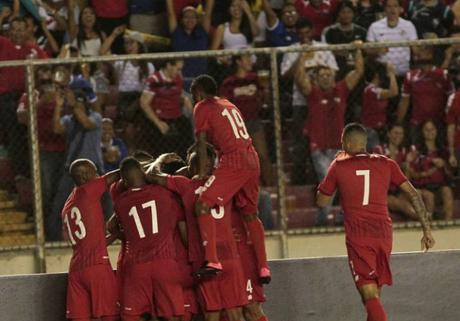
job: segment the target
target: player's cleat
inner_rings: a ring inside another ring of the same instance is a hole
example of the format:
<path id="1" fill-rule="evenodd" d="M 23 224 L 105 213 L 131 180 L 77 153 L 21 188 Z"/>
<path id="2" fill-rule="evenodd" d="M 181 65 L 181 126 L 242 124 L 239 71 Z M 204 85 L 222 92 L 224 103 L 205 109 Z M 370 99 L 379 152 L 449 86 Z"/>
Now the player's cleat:
<path id="1" fill-rule="evenodd" d="M 270 270 L 266 267 L 263 268 L 262 267 L 259 273 L 259 280 L 261 284 L 269 284 L 271 280 L 271 274 Z"/>
<path id="2" fill-rule="evenodd" d="M 214 276 L 222 272 L 223 268 L 222 269 L 222 264 L 219 262 L 215 263 L 209 262 L 205 262 L 202 267 L 193 273 L 193 276 L 197 278 L 202 278 L 208 276 Z"/>

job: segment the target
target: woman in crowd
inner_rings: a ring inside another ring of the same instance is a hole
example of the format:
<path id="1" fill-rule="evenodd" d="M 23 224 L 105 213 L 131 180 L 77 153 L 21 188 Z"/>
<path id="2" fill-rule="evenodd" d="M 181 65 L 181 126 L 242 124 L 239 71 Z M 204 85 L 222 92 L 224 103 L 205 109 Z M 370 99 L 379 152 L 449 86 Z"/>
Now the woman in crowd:
<path id="1" fill-rule="evenodd" d="M 71 33 L 71 42 L 74 46 L 78 48 L 80 55 L 84 57 L 93 56 L 100 56 L 101 48 L 106 36 L 99 28 L 97 22 L 96 15 L 93 8 L 88 6 L 83 9 L 80 14 L 78 27 L 75 32 Z M 69 19 L 70 22 L 73 19 Z"/>

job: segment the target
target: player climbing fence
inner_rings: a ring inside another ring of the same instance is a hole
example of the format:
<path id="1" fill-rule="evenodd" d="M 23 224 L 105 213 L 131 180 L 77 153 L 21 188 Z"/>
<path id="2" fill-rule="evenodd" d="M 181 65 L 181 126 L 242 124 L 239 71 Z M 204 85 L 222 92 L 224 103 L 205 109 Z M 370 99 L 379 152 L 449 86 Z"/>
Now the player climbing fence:
<path id="1" fill-rule="evenodd" d="M 451 220 L 458 216 L 454 206 L 458 195 L 452 185 L 458 175 L 452 153 L 456 151 L 455 137 L 448 138 L 449 131 L 444 118 L 444 109 L 452 110 L 447 119 L 450 126 L 457 124 L 455 98 L 448 104 L 448 96 L 454 90 L 450 82 L 457 82 L 460 64 L 455 55 L 460 39 L 452 38 L 407 42 L 301 46 L 236 50 L 148 54 L 140 55 L 1 62 L 0 68 L 26 67 L 26 93 L 0 94 L 2 118 L 0 160 L 0 249 L 36 249 L 40 272 L 45 270 L 45 247 L 65 246 L 61 234 L 60 209 L 71 188 L 66 171 L 71 161 L 80 157 L 91 158 L 102 172 L 116 168 L 123 157 L 135 153 L 140 157 L 157 156 L 165 152 L 176 152 L 186 160 L 187 150 L 194 140 L 191 118 L 193 104 L 189 89 L 192 79 L 181 79 L 180 71 L 194 63 L 204 63 L 219 85 L 219 93 L 235 103 L 242 110 L 248 134 L 252 137 L 261 162 L 261 187 L 259 211 L 268 233 L 279 236 L 283 245 L 282 255 L 288 255 L 287 234 L 292 233 L 317 233 L 341 230 L 342 214 L 337 200 L 325 211 L 319 212 L 314 205 L 315 188 L 340 146 L 340 133 L 345 122 L 362 121 L 369 129 L 369 148 L 397 158 L 429 198 L 447 185 L 453 195 L 451 206 L 431 206 L 434 218 Z M 437 134 L 444 142 L 444 147 L 427 155 L 424 147 L 431 138 L 426 134 L 425 121 L 436 117 Z M 402 198 L 392 194 L 394 220 L 406 222 L 412 213 Z M 412 55 L 394 56 L 392 48 L 411 48 Z M 91 122 L 91 131 L 85 129 L 87 124 L 79 116 L 82 111 Z M 104 208 L 107 216 L 112 212 L 110 200 L 106 196 Z M 380 61 L 393 62 L 393 67 Z M 449 54 L 440 56 L 449 47 Z M 445 201 L 449 192 L 442 192 Z M 405 126 L 388 126 L 397 123 Z"/>

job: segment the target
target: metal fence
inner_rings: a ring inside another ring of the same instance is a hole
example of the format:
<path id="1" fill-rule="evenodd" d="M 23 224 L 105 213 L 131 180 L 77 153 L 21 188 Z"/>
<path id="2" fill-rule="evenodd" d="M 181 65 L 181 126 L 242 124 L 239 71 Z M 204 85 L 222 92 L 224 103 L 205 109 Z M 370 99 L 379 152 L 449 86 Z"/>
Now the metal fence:
<path id="1" fill-rule="evenodd" d="M 416 63 L 446 65 L 445 49 L 452 47 L 455 53 L 460 42 L 458 38 L 366 44 L 361 45 L 365 57 L 364 68 L 355 80 L 349 75 L 360 68 L 354 44 L 340 45 L 297 46 L 277 48 L 170 53 L 80 58 L 0 62 L 0 68 L 9 68 L 14 72 L 21 72 L 24 67 L 26 76 L 26 94 L 19 102 L 19 96 L 0 97 L 2 103 L 17 112 L 17 119 L 10 119 L 10 127 L 1 129 L 2 154 L 0 161 L 0 250 L 37 249 L 37 271 L 45 271 L 45 248 L 68 246 L 62 242 L 52 242 L 51 229 L 60 231 L 57 209 L 67 196 L 69 185 L 64 183 L 70 150 L 79 148 L 78 125 L 56 129 L 55 117 L 61 120 L 76 111 L 66 109 L 65 100 L 82 98 L 88 105 L 87 115 L 95 113 L 102 140 L 99 154 L 105 157 L 105 163 L 114 166 L 125 155 L 144 150 L 157 157 L 162 152 L 176 151 L 184 157 L 187 148 L 193 141 L 191 106 L 187 93 L 188 79 L 184 79 L 179 92 L 161 86 L 161 77 L 174 74 L 175 60 L 201 58 L 208 64 L 208 72 L 218 80 L 222 94 L 249 103 L 240 97 L 257 94 L 257 105 L 243 111 L 249 131 L 260 154 L 262 169 L 259 210 L 269 235 L 280 237 L 283 257 L 288 255 L 287 237 L 291 234 L 342 232 L 340 208 L 337 199 L 327 211 L 319 212 L 314 205 L 315 187 L 339 146 L 338 138 L 333 145 L 324 137 L 341 131 L 344 123 L 361 120 L 369 104 L 363 97 L 369 85 L 388 91 L 392 81 L 385 65 L 380 63 L 382 51 L 391 48 L 412 48 L 411 70 L 419 70 Z M 396 57 L 396 79 L 399 89 L 394 98 L 387 99 L 385 123 L 369 127 L 373 140 L 372 148 L 385 152 L 385 141 L 389 139 L 389 123 L 403 120 L 408 146 L 424 137 L 412 121 L 416 99 L 421 92 L 411 91 L 412 110 L 401 115 L 401 88 L 410 84 L 404 84 L 405 64 L 409 67 L 410 56 Z M 458 224 L 455 208 L 457 168 L 449 168 L 447 181 L 437 186 L 421 186 L 425 199 L 440 227 Z M 183 114 L 165 118 L 160 125 L 149 120 L 143 106 L 162 95 L 175 99 L 179 97 Z M 120 83 L 113 82 L 110 75 L 129 64 L 145 71 L 145 79 L 137 78 L 144 88 L 123 90 Z M 407 201 L 394 194 L 394 214 L 397 228 L 417 226 L 406 207 Z M 450 89 L 441 84 L 447 73 L 441 72 L 429 74 L 439 92 L 444 90 L 444 105 L 435 107 L 444 111 Z M 64 87 L 58 86 L 67 73 L 73 73 L 72 96 L 66 96 Z M 313 115 L 315 108 L 314 94 L 320 99 L 315 104 L 329 106 L 334 114 Z M 457 79 L 456 55 L 448 62 L 449 81 Z M 443 186 L 448 187 L 453 198 L 451 205 L 431 201 L 437 192 L 445 203 L 449 193 Z M 409 165 L 412 174 L 425 170 L 412 158 Z M 439 137 L 446 138 L 446 125 L 443 117 L 438 132 Z M 422 153 L 406 146 L 407 153 L 415 158 Z M 235 76 L 237 66 L 244 71 L 244 81 Z M 151 99 L 143 102 L 143 91 L 152 91 Z M 94 102 L 88 87 L 93 87 L 98 103 Z M 306 98 L 303 86 L 306 82 L 311 84 Z M 123 145 L 113 145 L 114 137 L 124 141 Z M 163 73 L 152 74 L 150 63 Z M 55 108 L 59 101 L 62 109 L 56 117 Z M 61 138 L 51 139 L 59 130 L 63 131 Z M 374 107 L 371 102 L 371 124 Z M 321 118 L 324 124 L 314 123 Z"/>

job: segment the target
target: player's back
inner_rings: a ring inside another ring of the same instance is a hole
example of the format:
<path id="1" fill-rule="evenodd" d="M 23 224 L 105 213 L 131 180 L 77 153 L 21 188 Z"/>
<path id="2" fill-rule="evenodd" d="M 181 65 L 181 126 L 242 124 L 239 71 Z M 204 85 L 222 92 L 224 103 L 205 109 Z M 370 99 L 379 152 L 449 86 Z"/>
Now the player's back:
<path id="1" fill-rule="evenodd" d="M 116 215 L 117 215 L 122 226 L 126 240 L 126 249 L 125 258 L 126 262 L 135 263 L 142 263 L 150 261 L 154 259 L 175 259 L 175 250 L 174 235 L 178 221 L 182 219 L 183 211 L 174 194 L 165 188 L 157 185 L 145 185 L 138 188 L 131 188 L 119 195 L 114 206 Z"/>
<path id="2" fill-rule="evenodd" d="M 340 203 L 343 209 L 345 216 L 345 227 L 348 235 L 387 236 L 391 231 L 391 220 L 389 217 L 387 199 L 388 192 L 391 184 L 398 186 L 407 180 L 396 163 L 392 160 L 383 155 L 362 153 L 352 156 L 338 156 L 329 169 L 330 172 L 329 177 L 335 177 L 336 183 L 340 196 Z"/>
<path id="3" fill-rule="evenodd" d="M 93 265 L 109 263 L 109 259 L 105 239 L 105 228 L 104 217 L 100 199 L 102 195 L 106 190 L 106 183 L 104 177 L 100 177 L 74 188 L 67 200 L 62 211 L 62 218 L 66 234 L 73 247 L 73 255 L 70 264 L 70 271 L 84 268 Z"/>
<path id="4" fill-rule="evenodd" d="M 252 141 L 246 127 L 241 113 L 235 105 L 223 98 L 214 97 L 208 98 L 200 102 L 195 106 L 194 111 L 195 129 L 197 133 L 204 132 L 207 134 L 207 140 L 215 147 L 219 154 L 226 154 L 238 151 L 246 151 L 252 145 Z"/>

